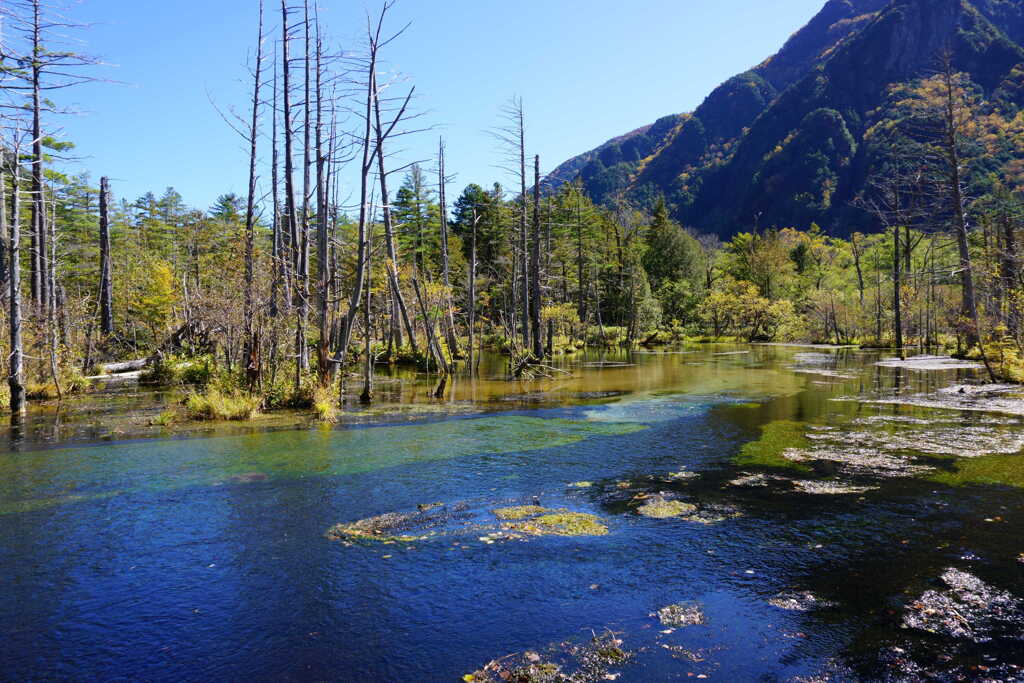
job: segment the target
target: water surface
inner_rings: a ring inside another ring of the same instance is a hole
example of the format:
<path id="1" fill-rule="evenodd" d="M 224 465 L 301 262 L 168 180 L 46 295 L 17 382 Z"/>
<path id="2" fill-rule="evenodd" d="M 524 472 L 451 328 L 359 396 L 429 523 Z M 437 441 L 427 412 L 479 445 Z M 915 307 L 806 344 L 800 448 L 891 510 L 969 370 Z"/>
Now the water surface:
<path id="1" fill-rule="evenodd" d="M 106 420 L 98 409 L 63 418 L 78 442 L 68 448 L 53 443 L 54 426 L 42 417 L 0 457 L 0 554 L 5 598 L 0 604 L 0 661 L 7 679 L 288 680 L 454 681 L 503 655 L 579 641 L 610 628 L 632 659 L 609 670 L 621 681 L 681 680 L 702 675 L 714 680 L 786 680 L 827 675 L 837 680 L 981 677 L 1020 679 L 1024 658 L 1021 624 L 1012 601 L 998 614 L 983 612 L 966 635 L 912 624 L 922 598 L 949 591 L 940 577 L 955 568 L 1014 598 L 1024 598 L 1024 495 L 1021 486 L 1021 417 L 870 402 L 923 394 L 972 378 L 972 371 L 918 372 L 874 366 L 879 355 L 852 350 L 773 347 L 707 347 L 682 353 L 637 353 L 569 361 L 569 375 L 537 383 L 508 383 L 494 364 L 480 381 L 459 378 L 441 403 L 429 400 L 430 381 L 402 376 L 378 385 L 380 398 L 432 410 L 430 417 L 396 420 L 383 410 L 340 428 L 255 430 L 201 438 L 88 442 Z M 595 514 L 608 526 L 607 536 L 484 541 L 493 508 L 520 502 Z M 437 502 L 465 511 L 411 542 L 331 541 L 324 534 L 332 525 Z M 653 519 L 637 514 L 637 503 L 654 495 L 698 505 L 702 519 Z M 705 624 L 668 630 L 653 616 L 662 606 L 699 602 Z M 785 610 L 782 597 L 809 594 L 819 603 L 806 611 Z"/>

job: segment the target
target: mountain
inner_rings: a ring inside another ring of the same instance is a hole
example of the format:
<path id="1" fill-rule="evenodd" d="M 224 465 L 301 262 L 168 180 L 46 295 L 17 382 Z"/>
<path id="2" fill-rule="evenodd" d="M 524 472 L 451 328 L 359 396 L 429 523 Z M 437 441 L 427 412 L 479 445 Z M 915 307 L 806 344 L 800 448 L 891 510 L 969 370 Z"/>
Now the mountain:
<path id="1" fill-rule="evenodd" d="M 935 69 L 939 52 L 950 50 L 956 69 L 966 73 L 977 89 L 1012 113 L 1024 104 L 1024 0 L 830 0 L 808 24 L 790 38 L 779 52 L 750 70 L 723 83 L 692 113 L 667 116 L 562 164 L 548 178 L 549 187 L 580 178 L 594 201 L 607 204 L 623 199 L 648 210 L 659 195 L 665 197 L 676 219 L 692 227 L 726 237 L 755 225 L 807 227 L 813 222 L 839 235 L 863 227 L 867 219 L 851 202 L 864 190 L 871 169 L 886 152 L 867 134 L 892 114 L 887 106 L 891 87 L 927 76 Z"/>

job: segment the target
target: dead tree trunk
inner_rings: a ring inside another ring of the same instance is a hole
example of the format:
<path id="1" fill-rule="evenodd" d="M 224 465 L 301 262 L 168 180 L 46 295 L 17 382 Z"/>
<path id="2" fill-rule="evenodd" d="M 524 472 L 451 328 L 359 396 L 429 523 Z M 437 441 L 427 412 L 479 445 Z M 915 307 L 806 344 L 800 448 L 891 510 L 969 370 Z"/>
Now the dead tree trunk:
<path id="1" fill-rule="evenodd" d="M 899 225 L 893 225 L 893 274 L 894 296 L 893 308 L 894 312 L 894 344 L 898 351 L 900 358 L 904 359 L 906 355 L 903 337 L 902 302 L 902 288 L 901 265 L 902 261 L 900 239 L 900 229 Z"/>
<path id="2" fill-rule="evenodd" d="M 521 302 L 522 340 L 524 350 L 530 348 L 530 309 L 527 231 L 527 209 L 528 205 L 527 196 L 526 169 L 525 134 L 525 122 L 522 101 L 518 100 L 516 108 L 516 121 L 519 152 L 520 198 L 519 234 Z"/>
<path id="3" fill-rule="evenodd" d="M 337 359 L 339 366 L 344 366 L 352 336 L 352 332 L 362 297 L 366 269 L 368 224 L 370 217 L 368 213 L 369 185 L 375 155 L 380 152 L 372 144 L 372 120 L 376 81 L 377 49 L 385 15 L 388 7 L 386 4 L 377 25 L 376 32 L 368 26 L 369 57 L 367 68 L 367 77 L 365 101 L 363 110 L 364 126 L 362 137 L 362 156 L 360 170 L 360 209 L 359 207 L 357 258 L 355 280 L 343 326 L 338 342 Z"/>
<path id="4" fill-rule="evenodd" d="M 108 177 L 102 177 L 100 183 L 99 211 L 100 281 L 99 301 L 100 307 L 100 321 L 102 334 L 110 336 L 114 332 L 113 315 L 112 265 L 109 206 L 111 196 Z"/>
<path id="5" fill-rule="evenodd" d="M 445 304 L 444 323 L 446 338 L 450 356 L 453 360 L 460 356 L 455 328 L 451 295 L 450 272 L 448 241 L 448 222 L 446 196 L 445 155 L 444 142 L 442 138 L 439 145 L 439 196 L 440 228 L 443 284 L 445 288 Z"/>
<path id="6" fill-rule="evenodd" d="M 262 68 L 263 64 L 263 37 L 264 3 L 260 0 L 259 11 L 256 62 L 251 105 L 251 116 L 249 130 L 249 174 L 245 232 L 245 278 L 244 311 L 245 338 L 243 355 L 245 359 L 247 379 L 251 390 L 258 385 L 260 374 L 260 361 L 257 349 L 257 339 L 255 333 L 254 255 L 256 210 L 258 133 Z"/>
<path id="7" fill-rule="evenodd" d="M 318 373 L 321 386 L 328 387 L 333 373 L 333 364 L 330 358 L 330 328 L 329 305 L 330 274 L 328 220 L 328 204 L 325 169 L 328 159 L 324 149 L 323 128 L 323 82 L 322 43 L 317 24 L 316 54 L 316 192 L 317 257 L 318 277 L 317 291 L 318 313 L 318 330 L 319 334 L 317 349 Z"/>
<path id="8" fill-rule="evenodd" d="M 476 282 L 477 260 L 477 227 L 479 220 L 476 207 L 473 207 L 473 215 L 471 245 L 471 255 L 469 267 L 468 308 L 468 348 L 469 352 L 468 361 L 471 376 L 475 374 L 474 355 L 474 347 L 476 316 Z"/>
<path id="9" fill-rule="evenodd" d="M 8 381 L 10 392 L 11 424 L 20 424 L 24 416 L 26 407 L 26 393 L 24 383 L 24 359 L 22 333 L 20 250 L 21 235 L 20 230 L 20 171 L 17 152 L 13 155 L 12 198 L 12 214 L 10 224 L 9 247 L 9 284 L 10 288 L 9 307 L 10 355 Z"/>
<path id="10" fill-rule="evenodd" d="M 534 160 L 533 217 L 533 228 L 530 265 L 530 292 L 531 335 L 533 343 L 533 355 L 538 362 L 542 360 L 544 356 L 543 336 L 541 330 L 541 302 L 540 263 L 541 239 L 540 203 L 540 160 L 538 154 Z"/>
<path id="11" fill-rule="evenodd" d="M 1016 339 L 1020 329 L 1020 316 L 1019 305 L 1014 295 L 1019 288 L 1018 262 L 1017 245 L 1013 221 L 1008 211 L 1004 211 L 1000 219 L 1003 236 L 1002 261 L 1001 271 L 1003 292 L 1008 301 L 1006 308 L 1005 321 L 1009 335 Z"/>
<path id="12" fill-rule="evenodd" d="M 364 329 L 364 386 L 360 398 L 361 403 L 370 404 L 373 400 L 373 366 L 371 312 L 372 294 L 372 231 L 368 236 L 369 242 L 366 254 L 366 292 L 363 315 Z"/>
<path id="13" fill-rule="evenodd" d="M 287 261 L 289 265 L 287 276 L 290 282 L 295 276 L 295 267 L 299 241 L 294 182 L 294 153 L 291 111 L 291 93 L 289 44 L 290 40 L 287 0 L 281 0 L 282 24 L 282 108 L 285 147 L 284 153 L 285 215 L 288 225 Z M 290 283 L 289 289 L 294 289 L 294 283 Z M 289 299 L 289 307 L 295 303 Z"/>
<path id="14" fill-rule="evenodd" d="M 382 123 L 379 90 L 374 70 L 372 91 L 373 95 L 375 124 L 374 128 L 376 141 L 378 172 L 381 195 L 383 221 L 389 261 L 386 265 L 390 287 L 407 334 L 414 356 L 418 354 L 418 347 L 415 329 L 402 292 L 398 269 L 399 259 L 395 241 L 393 219 L 390 203 L 385 165 L 384 145 L 386 136 Z M 394 123 L 398 122 L 407 106 L 412 94 L 411 92 Z M 388 130 L 393 130 L 394 124 Z"/>
<path id="15" fill-rule="evenodd" d="M 296 335 L 296 343 L 299 369 L 304 372 L 309 368 L 308 346 L 306 342 L 306 331 L 309 315 L 309 233 L 311 186 L 311 163 L 310 159 L 311 145 L 310 139 L 311 133 L 311 66 L 312 62 L 309 5 L 309 1 L 305 0 L 303 4 L 304 8 L 304 87 L 303 110 L 303 186 L 302 211 L 297 258 L 297 275 L 299 280 L 297 290 L 299 294 Z"/>
<path id="16" fill-rule="evenodd" d="M 44 49 L 42 42 L 42 29 L 41 0 L 32 0 L 33 19 L 32 30 L 32 47 L 33 55 L 31 72 L 32 102 L 32 137 L 31 182 L 32 201 L 31 216 L 32 227 L 31 282 L 31 291 L 33 303 L 40 308 L 49 306 L 48 287 L 46 221 L 44 201 L 43 164 L 43 137 L 41 121 L 42 113 L 42 60 Z"/>

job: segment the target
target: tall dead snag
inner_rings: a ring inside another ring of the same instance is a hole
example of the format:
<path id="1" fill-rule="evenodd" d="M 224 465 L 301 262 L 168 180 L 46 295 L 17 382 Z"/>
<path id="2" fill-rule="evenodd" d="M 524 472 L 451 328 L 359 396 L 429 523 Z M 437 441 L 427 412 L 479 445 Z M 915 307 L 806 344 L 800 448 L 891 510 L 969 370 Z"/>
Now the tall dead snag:
<path id="1" fill-rule="evenodd" d="M 518 234 L 512 239 L 513 255 L 511 298 L 512 335 L 515 336 L 517 325 L 522 335 L 522 343 L 525 350 L 530 349 L 528 247 L 527 212 L 528 206 L 525 141 L 525 118 L 522 99 L 515 95 L 501 110 L 503 125 L 491 133 L 507 153 L 505 170 L 514 175 L 519 180 Z"/>
<path id="2" fill-rule="evenodd" d="M 281 0 L 282 26 L 282 59 L 281 63 L 282 73 L 282 106 L 284 149 L 285 218 L 287 222 L 287 252 L 285 260 L 288 264 L 287 275 L 290 290 L 294 288 L 294 277 L 296 268 L 299 240 L 294 181 L 294 134 L 291 108 L 290 43 L 289 11 L 287 5 L 287 0 Z M 289 308 L 295 303 L 288 299 Z"/>
<path id="3" fill-rule="evenodd" d="M 943 173 L 960 259 L 960 273 L 962 289 L 962 315 L 968 324 L 966 339 L 968 348 L 981 344 L 981 329 L 978 311 L 974 277 L 969 244 L 969 235 L 961 153 L 961 139 L 972 118 L 968 107 L 964 106 L 963 88 L 953 66 L 952 55 L 947 52 L 941 56 L 942 70 L 940 74 L 942 88 L 941 93 L 942 153 L 945 159 Z"/>
<path id="4" fill-rule="evenodd" d="M 318 376 L 321 386 L 327 386 L 331 381 L 333 370 L 333 363 L 330 357 L 330 270 L 328 221 L 329 203 L 326 184 L 327 180 L 326 166 L 330 155 L 324 147 L 323 78 L 323 48 L 318 20 L 316 40 L 316 129 L 315 133 L 316 145 L 316 201 L 317 257 L 318 272 L 317 295 L 318 308 L 317 315 L 319 336 L 317 348 Z"/>
<path id="5" fill-rule="evenodd" d="M 262 81 L 263 47 L 264 1 L 260 0 L 259 9 L 256 59 L 251 106 L 251 115 L 248 133 L 249 151 L 249 175 L 245 230 L 245 278 L 244 311 L 245 336 L 244 351 L 247 378 L 250 389 L 255 388 L 258 384 L 261 371 L 257 337 L 255 330 L 254 260 L 257 180 L 257 145 Z"/>
<path id="6" fill-rule="evenodd" d="M 533 355 L 538 362 L 543 359 L 544 355 L 543 337 L 541 331 L 541 306 L 540 261 L 541 239 L 540 202 L 540 159 L 538 154 L 534 160 L 533 217 L 533 228 L 530 263 L 530 285 L 531 293 L 530 298 L 531 336 L 533 344 Z"/>
<path id="7" fill-rule="evenodd" d="M 305 372 L 309 366 L 308 347 L 306 341 L 306 330 L 309 314 L 309 234 L 311 186 L 311 141 L 311 112 L 313 104 L 311 90 L 311 73 L 312 61 L 309 4 L 308 0 L 304 0 L 303 6 L 304 10 L 304 86 L 303 109 L 303 182 L 301 215 L 296 268 L 298 281 L 296 287 L 298 302 L 296 333 L 296 347 L 298 372 Z"/>
<path id="8" fill-rule="evenodd" d="M 33 302 L 38 307 L 48 307 L 50 302 L 47 290 L 48 280 L 48 265 L 46 238 L 43 173 L 43 137 L 41 121 L 42 117 L 42 77 L 44 48 L 42 42 L 42 13 L 41 0 L 32 0 L 32 51 L 31 74 L 32 100 L 32 149 L 31 172 L 31 218 L 32 252 L 30 256 L 31 270 L 31 291 Z"/>
<path id="9" fill-rule="evenodd" d="M 363 110 L 364 125 L 361 138 L 362 154 L 360 169 L 360 198 L 357 241 L 357 257 L 354 283 L 341 334 L 338 341 L 337 360 L 339 366 L 344 366 L 352 336 L 354 325 L 362 297 L 367 265 L 367 245 L 368 223 L 370 219 L 368 208 L 371 175 L 376 155 L 380 152 L 373 143 L 372 129 L 377 63 L 377 53 L 385 15 L 391 4 L 385 4 L 377 23 L 376 30 L 369 22 L 367 27 L 369 50 L 366 67 L 367 75 L 365 98 Z"/>
<path id="10" fill-rule="evenodd" d="M 445 310 L 443 323 L 450 356 L 453 360 L 461 355 L 459 350 L 455 327 L 451 294 L 450 271 L 448 240 L 448 211 L 446 199 L 445 148 L 443 138 L 439 144 L 439 202 L 442 269 L 443 284 L 445 288 L 444 301 Z"/>
<path id="11" fill-rule="evenodd" d="M 527 199 L 525 133 L 525 118 L 522 99 L 517 97 L 513 102 L 512 114 L 514 118 L 516 141 L 519 153 L 520 200 L 519 231 L 520 270 L 521 284 L 521 316 L 523 347 L 527 350 L 530 346 L 529 323 L 530 297 L 529 292 L 529 278 L 527 248 L 527 214 L 528 204 Z"/>
<path id="12" fill-rule="evenodd" d="M 1020 330 L 1020 312 L 1018 302 L 1014 294 L 1019 287 L 1020 282 L 1019 277 L 1017 246 L 1014 221 L 1009 211 L 1004 207 L 999 217 L 999 222 L 1003 240 L 1000 269 L 1001 283 L 1007 302 L 1005 309 L 1004 321 L 1010 336 L 1016 339 Z"/>
<path id="13" fill-rule="evenodd" d="M 398 271 L 399 257 L 395 241 L 394 223 L 390 205 L 384 149 L 385 143 L 405 114 L 415 89 L 411 89 L 393 121 L 385 129 L 382 123 L 380 88 L 377 82 L 377 74 L 374 68 L 372 75 L 372 85 L 375 135 L 379 182 L 381 194 L 382 211 L 388 257 L 386 265 L 390 287 L 408 337 L 414 356 L 418 354 L 418 347 L 415 329 L 402 292 L 400 277 Z M 373 46 L 371 50 L 375 61 L 377 47 Z"/>
<path id="14" fill-rule="evenodd" d="M 111 199 L 109 179 L 102 176 L 100 183 L 99 210 L 100 281 L 99 286 L 100 324 L 102 334 L 108 336 L 114 333 L 113 314 L 113 298 L 111 248 L 109 205 Z"/>
<path id="15" fill-rule="evenodd" d="M 283 256 L 284 248 L 281 227 L 281 214 L 279 196 L 279 176 L 278 117 L 278 77 L 277 56 L 275 47 L 273 62 L 274 66 L 273 79 L 272 109 L 271 158 L 271 195 L 272 205 L 271 285 L 269 307 L 269 317 L 274 318 L 278 317 L 280 291 L 284 281 L 284 269 Z M 289 297 L 286 291 L 285 298 Z"/>
<path id="16" fill-rule="evenodd" d="M 904 347 L 902 305 L 902 283 L 900 241 L 900 226 L 896 225 L 892 227 L 893 239 L 893 282 L 894 290 L 893 299 L 894 321 L 894 343 L 901 359 L 905 359 L 906 351 Z"/>
<path id="17" fill-rule="evenodd" d="M 474 355 L 474 349 L 476 318 L 476 284 L 477 262 L 477 230 L 480 217 L 475 205 L 472 210 L 472 220 L 471 253 L 469 266 L 468 303 L 468 363 L 471 376 L 475 374 Z"/>
<path id="18" fill-rule="evenodd" d="M 21 290 L 21 236 L 20 173 L 18 148 L 16 144 L 13 150 L 11 215 L 8 250 L 9 256 L 9 320 L 10 348 L 8 381 L 10 393 L 11 424 L 19 424 L 24 417 L 26 406 L 26 392 L 24 384 L 24 360 L 22 330 Z"/>
<path id="19" fill-rule="evenodd" d="M 373 368 L 374 360 L 372 349 L 371 305 L 372 301 L 372 228 L 368 236 L 369 242 L 366 254 L 367 267 L 366 282 L 366 293 L 363 313 L 364 333 L 364 386 L 360 398 L 361 403 L 370 404 L 373 400 Z"/>
<path id="20" fill-rule="evenodd" d="M 55 296 L 51 260 L 53 255 L 47 225 L 44 148 L 47 133 L 43 120 L 44 115 L 50 113 L 69 113 L 49 100 L 48 93 L 95 80 L 89 76 L 78 72 L 80 68 L 97 64 L 96 60 L 56 46 L 61 40 L 68 40 L 60 35 L 84 28 L 61 17 L 53 3 L 46 0 L 7 0 L 0 5 L 6 11 L 5 28 L 20 35 L 26 44 L 26 54 L 18 56 L 19 68 L 14 73 L 18 83 L 5 84 L 4 91 L 25 96 L 24 110 L 31 115 L 29 142 L 31 219 L 29 228 L 32 245 L 29 259 L 32 301 L 39 312 L 53 316 Z"/>

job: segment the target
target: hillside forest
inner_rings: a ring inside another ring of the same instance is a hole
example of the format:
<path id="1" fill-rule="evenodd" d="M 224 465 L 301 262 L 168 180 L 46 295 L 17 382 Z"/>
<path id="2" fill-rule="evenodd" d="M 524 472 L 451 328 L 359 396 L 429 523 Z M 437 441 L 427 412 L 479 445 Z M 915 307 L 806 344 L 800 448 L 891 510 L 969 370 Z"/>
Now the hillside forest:
<path id="1" fill-rule="evenodd" d="M 63 101 L 77 84 L 105 77 L 96 59 L 62 48 L 63 35 L 83 30 L 58 20 L 46 0 L 13 0 L 2 7 L 7 32 L 0 54 L 0 281 L 7 385 L 2 402 L 17 423 L 29 403 L 86 391 L 101 365 L 142 361 L 145 383 L 186 387 L 182 414 L 194 419 L 244 419 L 262 410 L 313 409 L 326 421 L 346 402 L 374 402 L 374 372 L 387 365 L 407 365 L 437 376 L 439 397 L 452 373 L 474 374 L 486 352 L 507 355 L 509 377 L 525 380 L 550 375 L 554 358 L 588 349 L 721 341 L 809 343 L 893 348 L 898 355 L 947 352 L 983 360 L 993 381 L 1024 381 L 1022 222 L 1024 218 L 1024 109 L 1005 94 L 1010 85 L 978 82 L 953 44 L 932 51 L 914 77 L 887 84 L 873 120 L 854 136 L 844 112 L 817 105 L 759 158 L 757 182 L 765 202 L 787 202 L 789 222 L 771 222 L 755 210 L 711 231 L 681 221 L 678 193 L 593 192 L 583 175 L 545 177 L 543 161 L 531 147 L 529 104 L 516 96 L 494 110 L 495 162 L 511 170 L 503 184 L 487 179 L 454 188 L 440 138 L 435 159 L 415 164 L 395 154 L 406 135 L 439 137 L 417 108 L 413 85 L 379 65 L 406 30 L 389 22 L 390 2 L 376 10 L 357 53 L 339 50 L 310 2 L 262 2 L 251 18 L 253 55 L 247 74 L 251 98 L 223 116 L 249 149 L 247 194 L 223 194 L 212 207 L 190 207 L 172 187 L 134 198 L 118 196 L 116 184 L 71 162 L 75 141 L 59 138 Z M 828 223 L 837 187 L 829 169 L 853 163 L 864 143 L 876 152 L 857 192 L 843 199 L 843 226 Z M 783 192 L 795 177 L 820 189 L 817 194 Z M 723 165 L 736 150 L 719 149 Z"/>

